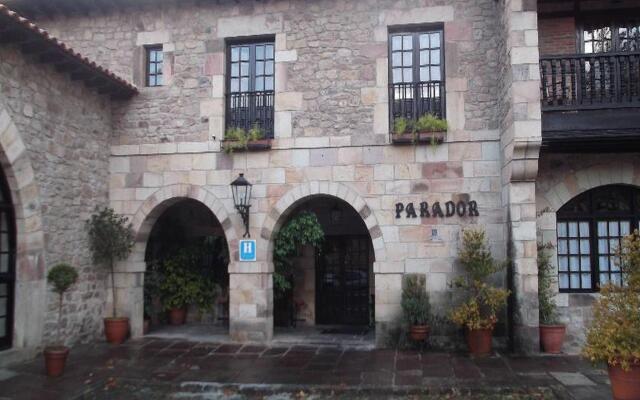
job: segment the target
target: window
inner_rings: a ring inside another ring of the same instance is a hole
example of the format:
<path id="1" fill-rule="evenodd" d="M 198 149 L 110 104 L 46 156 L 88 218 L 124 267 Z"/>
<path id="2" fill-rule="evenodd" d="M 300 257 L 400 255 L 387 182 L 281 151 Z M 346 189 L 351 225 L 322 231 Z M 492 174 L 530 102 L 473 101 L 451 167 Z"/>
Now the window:
<path id="1" fill-rule="evenodd" d="M 443 31 L 441 26 L 435 29 L 424 29 L 413 31 L 392 32 L 389 36 L 389 78 L 391 83 L 389 89 L 390 101 L 391 127 L 394 120 L 401 117 L 410 120 L 416 120 L 424 114 L 431 114 L 444 119 L 444 84 Z"/>
<path id="2" fill-rule="evenodd" d="M 622 238 L 639 227 L 640 213 L 640 190 L 629 186 L 617 185 L 610 185 L 593 189 L 578 196 L 563 206 L 557 213 L 557 234 L 558 278 L 560 291 L 568 292 L 579 291 L 595 291 L 601 286 L 610 282 L 620 284 L 623 280 L 616 253 Z"/>
<path id="3" fill-rule="evenodd" d="M 228 46 L 228 75 L 226 106 L 226 128 L 241 128 L 247 130 L 258 127 L 266 138 L 273 138 L 274 89 L 275 85 L 275 50 L 273 40 L 264 40 L 255 42 L 232 44 Z"/>
<path id="4" fill-rule="evenodd" d="M 150 47 L 146 47 L 146 84 L 148 87 L 163 86 L 163 50 L 162 46 L 154 46 Z"/>
<path id="5" fill-rule="evenodd" d="M 581 37 L 583 53 L 587 54 L 609 52 L 621 52 L 636 51 L 640 50 L 640 20 L 613 21 L 601 20 L 594 22 L 584 22 Z"/>

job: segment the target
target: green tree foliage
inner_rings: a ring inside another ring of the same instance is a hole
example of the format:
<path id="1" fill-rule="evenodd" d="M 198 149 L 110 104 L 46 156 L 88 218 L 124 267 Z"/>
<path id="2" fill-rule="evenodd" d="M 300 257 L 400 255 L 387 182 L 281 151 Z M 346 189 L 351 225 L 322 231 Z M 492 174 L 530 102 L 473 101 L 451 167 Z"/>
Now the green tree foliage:
<path id="1" fill-rule="evenodd" d="M 429 297 L 426 288 L 426 280 L 424 275 L 413 274 L 405 276 L 401 300 L 401 307 L 403 312 L 403 316 L 408 325 L 424 325 L 428 323 L 430 318 L 430 308 Z"/>
<path id="2" fill-rule="evenodd" d="M 292 263 L 291 258 L 296 255 L 300 246 L 309 245 L 319 248 L 324 241 L 324 232 L 320 223 L 314 213 L 304 211 L 294 217 L 278 232 L 275 240 L 274 257 L 275 271 L 273 275 L 274 279 L 274 287 L 277 295 L 281 295 L 286 290 L 292 287 L 290 280 L 290 276 L 292 271 Z"/>
<path id="3" fill-rule="evenodd" d="M 202 249 L 198 247 L 190 247 L 178 251 L 172 256 L 167 258 L 163 261 L 158 280 L 158 288 L 164 308 L 168 310 L 175 308 L 182 308 L 191 304 L 196 304 L 200 311 L 210 311 L 213 307 L 215 299 L 221 290 L 214 281 L 212 275 L 204 275 L 200 273 L 200 269 L 202 258 Z"/>
<path id="4" fill-rule="evenodd" d="M 493 328 L 498 319 L 496 314 L 505 305 L 510 292 L 504 289 L 494 287 L 487 282 L 488 278 L 506 267 L 506 263 L 498 263 L 492 256 L 486 241 L 485 231 L 481 230 L 464 230 L 463 235 L 463 240 L 458 259 L 465 270 L 465 275 L 453 280 L 453 286 L 462 289 L 466 295 L 466 300 L 450 313 L 450 319 L 456 324 L 471 329 L 482 329 Z"/>
<path id="5" fill-rule="evenodd" d="M 558 320 L 557 306 L 555 302 L 555 292 L 553 284 L 555 277 L 555 269 L 551 262 L 551 255 L 548 251 L 554 246 L 550 244 L 539 244 L 537 256 L 538 276 L 538 289 L 539 311 L 540 324 L 550 325 L 557 324 Z"/>
<path id="6" fill-rule="evenodd" d="M 608 284 L 601 288 L 601 295 L 594 305 L 593 310 L 593 321 L 587 333 L 587 343 L 582 353 L 593 362 L 603 361 L 613 365 L 620 365 L 623 369 L 628 371 L 632 365 L 640 365 L 640 235 L 637 230 L 623 239 L 617 256 L 619 265 L 623 274 L 624 285 Z"/>
<path id="7" fill-rule="evenodd" d="M 78 280 L 78 274 L 75 268 L 65 263 L 59 263 L 50 269 L 47 275 L 47 281 L 52 287 L 54 292 L 58 294 L 59 298 L 59 305 L 57 327 L 57 341 L 60 341 L 60 329 L 62 312 L 64 293 Z"/>
<path id="8" fill-rule="evenodd" d="M 113 316 L 117 318 L 117 303 L 114 273 L 114 265 L 117 260 L 124 260 L 129 255 L 134 244 L 134 237 L 132 226 L 126 217 L 116 214 L 114 210 L 108 207 L 101 208 L 97 206 L 94 213 L 86 222 L 86 226 L 88 233 L 90 249 L 95 263 L 104 263 L 108 265 L 110 269 L 112 282 L 113 304 Z"/>

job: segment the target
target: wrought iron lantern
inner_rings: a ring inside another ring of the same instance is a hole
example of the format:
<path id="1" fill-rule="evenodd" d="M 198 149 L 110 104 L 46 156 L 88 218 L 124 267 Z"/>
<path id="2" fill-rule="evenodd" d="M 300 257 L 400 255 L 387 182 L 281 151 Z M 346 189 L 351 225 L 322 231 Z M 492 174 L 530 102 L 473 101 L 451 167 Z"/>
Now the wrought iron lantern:
<path id="1" fill-rule="evenodd" d="M 241 216 L 245 227 L 245 232 L 243 237 L 250 237 L 249 227 L 250 203 L 251 199 L 252 185 L 244 178 L 244 174 L 240 173 L 238 178 L 235 179 L 231 184 L 233 198 L 235 207 Z"/>

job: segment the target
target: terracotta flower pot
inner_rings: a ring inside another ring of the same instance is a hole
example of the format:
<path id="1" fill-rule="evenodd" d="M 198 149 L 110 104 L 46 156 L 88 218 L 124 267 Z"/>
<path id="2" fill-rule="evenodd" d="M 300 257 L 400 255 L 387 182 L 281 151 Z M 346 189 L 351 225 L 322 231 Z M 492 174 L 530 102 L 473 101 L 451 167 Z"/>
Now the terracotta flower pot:
<path id="1" fill-rule="evenodd" d="M 430 327 L 427 325 L 412 325 L 410 328 L 410 336 L 412 340 L 417 341 L 424 341 L 426 340 L 428 336 L 430 331 Z"/>
<path id="2" fill-rule="evenodd" d="M 632 364 L 629 371 L 624 371 L 619 365 L 613 366 L 609 365 L 608 370 L 614 400 L 640 400 L 640 365 L 636 364 Z"/>
<path id="3" fill-rule="evenodd" d="M 485 329 L 466 329 L 466 339 L 469 351 L 472 355 L 479 356 L 490 354 L 492 350 L 492 338 L 493 328 L 489 328 Z"/>
<path id="4" fill-rule="evenodd" d="M 554 354 L 560 354 L 565 335 L 566 329 L 566 325 L 540 325 L 539 329 L 540 333 L 540 339 L 542 346 L 544 352 Z"/>
<path id="5" fill-rule="evenodd" d="M 143 333 L 144 335 L 148 334 L 150 330 L 151 320 L 145 318 L 143 321 Z"/>
<path id="6" fill-rule="evenodd" d="M 104 321 L 105 333 L 107 342 L 114 344 L 120 344 L 125 341 L 128 335 L 129 331 L 129 319 L 125 317 L 119 318 L 105 318 Z"/>
<path id="7" fill-rule="evenodd" d="M 57 377 L 61 375 L 64 371 L 65 366 L 67 357 L 69 353 L 69 348 L 65 346 L 51 346 L 45 348 L 43 353 L 44 353 L 46 372 L 49 377 Z"/>
<path id="8" fill-rule="evenodd" d="M 185 323 L 186 319 L 186 315 L 187 311 L 186 308 L 174 308 L 169 310 L 169 321 L 171 325 L 181 325 Z"/>

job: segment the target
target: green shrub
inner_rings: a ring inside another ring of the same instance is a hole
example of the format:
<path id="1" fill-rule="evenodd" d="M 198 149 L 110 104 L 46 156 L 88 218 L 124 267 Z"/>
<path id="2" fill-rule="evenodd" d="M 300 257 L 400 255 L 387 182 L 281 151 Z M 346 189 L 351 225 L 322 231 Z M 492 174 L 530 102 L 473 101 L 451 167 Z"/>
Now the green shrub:
<path id="1" fill-rule="evenodd" d="M 227 154 L 231 154 L 236 150 L 247 150 L 249 142 L 264 139 L 265 135 L 263 130 L 259 127 L 258 123 L 253 126 L 249 131 L 239 127 L 232 127 L 227 129 L 225 133 L 225 140 L 224 149 Z"/>
<path id="2" fill-rule="evenodd" d="M 413 274 L 405 276 L 401 300 L 401 306 L 404 318 L 409 325 L 424 325 L 428 323 L 430 318 L 430 308 L 429 297 L 426 288 L 426 280 L 424 275 Z"/>
<path id="3" fill-rule="evenodd" d="M 413 129 L 412 131 L 411 121 L 410 121 L 403 117 L 399 117 L 394 119 L 394 126 L 393 133 L 399 135 L 401 135 L 407 133 L 412 133 Z"/>
<path id="4" fill-rule="evenodd" d="M 113 308 L 113 317 L 117 317 L 117 302 L 115 286 L 114 267 L 116 260 L 124 260 L 129 255 L 134 244 L 134 238 L 132 226 L 126 217 L 116 214 L 114 210 L 108 207 L 101 208 L 96 206 L 95 212 L 86 223 L 86 228 L 88 232 L 89 242 L 90 249 L 95 263 L 105 263 L 109 266 L 112 280 Z"/>
<path id="5" fill-rule="evenodd" d="M 64 293 L 78 280 L 78 274 L 75 268 L 65 263 L 59 263 L 50 269 L 47 275 L 47 282 L 53 287 L 53 291 L 58 294 L 59 298 L 56 340 L 60 343 L 60 328 L 63 305 Z"/>
<path id="6" fill-rule="evenodd" d="M 420 117 L 416 122 L 416 130 L 420 132 L 426 132 L 437 131 L 435 132 L 445 131 L 448 129 L 447 120 L 443 119 L 437 117 L 432 114 L 425 114 Z"/>
<path id="7" fill-rule="evenodd" d="M 618 251 L 619 265 L 623 274 L 624 284 L 620 286 L 609 283 L 601 288 L 601 295 L 593 307 L 593 321 L 587 332 L 587 343 L 582 353 L 593 362 L 606 362 L 611 365 L 619 365 L 628 372 L 632 364 L 640 365 L 640 235 L 637 231 L 624 238 Z"/>
<path id="8" fill-rule="evenodd" d="M 486 282 L 487 278 L 506 267 L 505 263 L 497 263 L 493 258 L 486 242 L 485 232 L 481 230 L 464 230 L 463 235 L 463 240 L 458 259 L 465 270 L 465 275 L 453 280 L 453 286 L 462 289 L 466 294 L 466 300 L 450 313 L 450 319 L 457 325 L 471 329 L 482 329 L 493 328 L 498 320 L 497 313 L 505 305 L 510 292 L 505 289 L 496 288 Z"/>
<path id="9" fill-rule="evenodd" d="M 539 244 L 537 256 L 538 276 L 538 289 L 539 311 L 540 324 L 553 325 L 558 323 L 558 317 L 557 306 L 555 302 L 555 292 L 553 284 L 555 277 L 555 269 L 551 262 L 551 255 L 548 250 L 553 247 L 551 244 Z"/>

